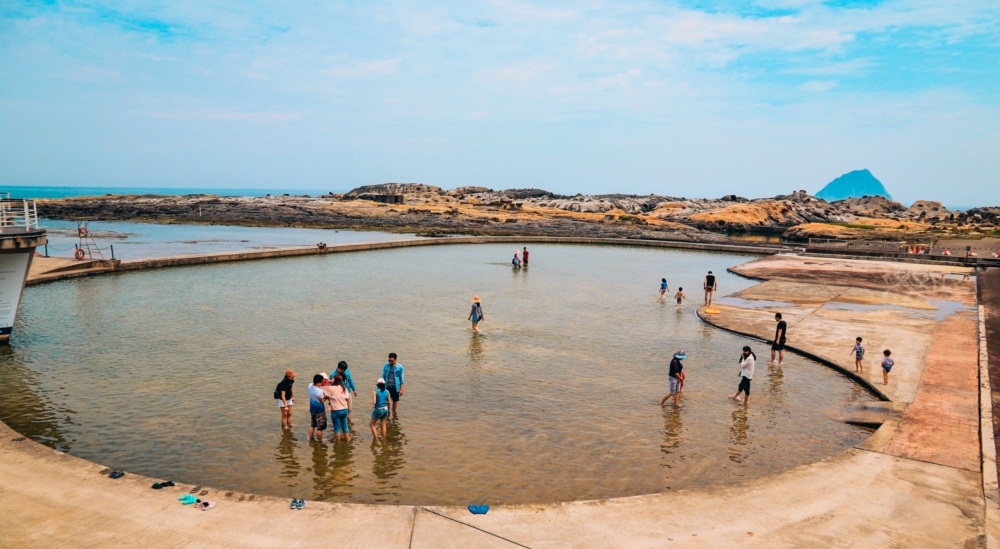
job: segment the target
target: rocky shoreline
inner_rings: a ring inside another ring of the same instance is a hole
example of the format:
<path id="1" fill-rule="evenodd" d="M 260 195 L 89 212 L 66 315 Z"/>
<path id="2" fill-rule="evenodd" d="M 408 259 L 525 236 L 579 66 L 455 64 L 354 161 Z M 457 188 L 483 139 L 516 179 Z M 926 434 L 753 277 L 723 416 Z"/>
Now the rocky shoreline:
<path id="1" fill-rule="evenodd" d="M 827 202 L 800 191 L 787 195 L 752 200 L 732 195 L 716 199 L 691 199 L 649 195 L 560 195 L 537 189 L 494 190 L 478 187 L 465 187 L 448 190 L 426 185 L 393 183 L 360 187 L 342 195 L 234 197 L 196 194 L 179 196 L 155 195 L 111 195 L 37 201 L 40 216 L 59 219 L 304 227 L 386 231 L 427 235 L 519 235 L 633 238 L 715 242 L 727 240 L 732 234 L 767 234 L 797 243 L 812 238 L 884 240 L 922 240 L 948 238 L 995 238 L 1000 232 L 1000 207 L 978 208 L 962 212 L 948 210 L 938 202 L 918 201 L 909 208 L 880 196 Z"/>

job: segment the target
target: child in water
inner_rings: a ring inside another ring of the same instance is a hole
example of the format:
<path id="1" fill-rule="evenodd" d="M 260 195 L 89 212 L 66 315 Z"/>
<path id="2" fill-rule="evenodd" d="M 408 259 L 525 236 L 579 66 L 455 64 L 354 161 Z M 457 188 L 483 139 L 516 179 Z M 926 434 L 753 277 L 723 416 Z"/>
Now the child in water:
<path id="1" fill-rule="evenodd" d="M 862 337 L 857 337 L 855 345 L 853 347 L 852 352 L 855 356 L 855 371 L 858 373 L 863 373 L 863 366 L 862 362 L 865 351 L 862 345 Z"/>
<path id="2" fill-rule="evenodd" d="M 387 429 L 388 405 L 389 393 L 386 388 L 386 384 L 384 378 L 379 378 L 372 397 L 373 407 L 372 418 L 370 422 L 370 426 L 374 440 L 385 440 Z M 380 420 L 381 424 L 381 435 L 377 432 L 376 425 Z"/>
<path id="3" fill-rule="evenodd" d="M 681 306 L 682 305 L 682 301 L 685 299 L 685 295 L 683 293 L 683 287 L 679 287 L 674 297 L 676 301 L 677 306 Z"/>
<path id="4" fill-rule="evenodd" d="M 888 348 L 883 351 L 884 357 L 882 363 L 884 385 L 888 385 L 888 376 L 891 370 L 894 365 L 894 361 L 891 357 L 891 352 Z"/>
<path id="5" fill-rule="evenodd" d="M 668 284 L 666 279 L 662 277 L 661 281 L 659 293 L 660 298 L 662 301 L 665 297 L 665 295 L 668 290 Z"/>

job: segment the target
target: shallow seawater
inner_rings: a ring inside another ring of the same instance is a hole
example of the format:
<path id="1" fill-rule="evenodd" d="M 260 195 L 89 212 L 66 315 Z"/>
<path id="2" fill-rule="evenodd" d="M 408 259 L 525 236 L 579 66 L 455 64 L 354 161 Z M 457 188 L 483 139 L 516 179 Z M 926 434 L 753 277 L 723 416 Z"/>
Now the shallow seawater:
<path id="1" fill-rule="evenodd" d="M 835 420 L 846 402 L 874 399 L 861 388 L 823 365 L 792 355 L 781 368 L 767 367 L 764 344 L 709 327 L 695 316 L 703 274 L 715 271 L 722 296 L 755 283 L 725 272 L 753 256 L 642 248 L 557 245 L 531 246 L 531 267 L 514 271 L 509 264 L 513 245 L 457 245 L 330 255 L 128 273 L 53 283 L 26 289 L 11 347 L 0 348 L 1 420 L 34 439 L 83 458 L 157 478 L 279 496 L 343 502 L 437 504 L 554 502 L 651 493 L 757 478 L 834 455 L 866 438 L 870 432 Z M 309 443 L 307 385 L 313 373 L 330 370 L 339 360 L 346 360 L 359 387 L 350 443 Z M 371 392 L 388 352 L 396 352 L 405 368 L 406 390 L 386 444 L 374 444 L 368 428 Z M 747 409 L 725 398 L 738 384 L 736 359 L 743 344 L 753 346 L 760 358 Z M 294 430 L 282 432 L 272 391 L 287 367 L 298 371 Z M 687 383 L 679 406 L 657 404 L 667 387 L 667 358 L 680 347 L 687 351 Z M 482 334 L 473 334 L 467 320 L 472 294 L 482 296 L 486 317 Z M 681 307 L 657 299 L 660 277 L 668 277 L 671 295 L 682 285 L 690 300 Z"/>

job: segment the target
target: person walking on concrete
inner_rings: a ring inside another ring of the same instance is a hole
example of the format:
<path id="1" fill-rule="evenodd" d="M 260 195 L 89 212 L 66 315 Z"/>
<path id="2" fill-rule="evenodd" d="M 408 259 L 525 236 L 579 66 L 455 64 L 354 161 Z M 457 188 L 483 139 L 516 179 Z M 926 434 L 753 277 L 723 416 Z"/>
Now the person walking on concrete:
<path id="1" fill-rule="evenodd" d="M 289 368 L 285 373 L 283 378 L 277 385 L 274 392 L 274 398 L 276 399 L 281 415 L 281 423 L 282 429 L 292 429 L 291 419 L 293 402 L 293 385 L 295 377 L 295 372 Z"/>
<path id="2" fill-rule="evenodd" d="M 390 394 L 391 404 L 391 410 L 394 415 L 397 410 L 398 403 L 404 392 L 404 369 L 403 365 L 397 363 L 397 356 L 394 352 L 388 354 L 388 361 L 383 368 L 382 377 L 386 382 L 386 388 Z"/>
<path id="3" fill-rule="evenodd" d="M 665 405 L 667 400 L 673 397 L 675 406 L 677 403 L 677 397 L 681 390 L 683 371 L 683 365 L 681 361 L 686 358 L 685 350 L 680 350 L 672 356 L 669 366 L 669 392 L 662 397 L 659 402 L 661 406 Z"/>
<path id="4" fill-rule="evenodd" d="M 469 317 L 469 319 L 472 323 L 472 329 L 477 333 L 481 332 L 478 327 L 479 322 L 484 321 L 484 315 L 481 303 L 481 299 L 478 295 L 474 295 L 472 299 L 472 305 Z"/>
<path id="5" fill-rule="evenodd" d="M 737 401 L 740 393 L 744 393 L 744 405 L 748 404 L 751 381 L 753 377 L 755 361 L 756 357 L 749 346 L 744 346 L 743 351 L 739 358 L 740 372 L 739 371 L 740 382 L 737 392 L 728 397 Z"/>
<path id="6" fill-rule="evenodd" d="M 775 334 L 771 347 L 770 363 L 774 363 L 776 351 L 778 355 L 778 365 L 780 366 L 783 360 L 784 349 L 786 341 L 787 323 L 782 320 L 782 315 L 780 312 L 775 314 L 775 319 L 777 323 Z"/>
<path id="7" fill-rule="evenodd" d="M 705 306 L 711 305 L 714 292 L 717 291 L 717 281 L 715 276 L 712 271 L 708 271 L 703 283 L 703 287 L 705 291 Z"/>
<path id="8" fill-rule="evenodd" d="M 853 347 L 852 352 L 855 356 L 855 369 L 856 373 L 863 373 L 863 363 L 862 363 L 865 352 L 862 342 L 863 341 L 861 337 L 857 337 L 856 342 Z"/>
<path id="9" fill-rule="evenodd" d="M 883 352 L 884 357 L 881 364 L 883 371 L 883 375 L 884 385 L 888 385 L 888 376 L 891 370 L 894 365 L 894 361 L 891 357 L 891 350 L 886 348 Z"/>

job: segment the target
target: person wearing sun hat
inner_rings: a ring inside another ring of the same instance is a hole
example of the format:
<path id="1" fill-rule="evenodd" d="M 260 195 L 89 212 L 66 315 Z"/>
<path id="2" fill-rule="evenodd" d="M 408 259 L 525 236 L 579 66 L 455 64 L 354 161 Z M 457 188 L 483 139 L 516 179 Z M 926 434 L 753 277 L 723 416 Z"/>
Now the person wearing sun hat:
<path id="1" fill-rule="evenodd" d="M 478 295 L 474 295 L 472 299 L 472 306 L 469 318 L 472 323 L 472 329 L 476 332 L 481 332 L 478 328 L 478 323 L 484 320 L 484 315 L 481 303 L 481 299 Z"/>
<path id="2" fill-rule="evenodd" d="M 660 399 L 660 405 L 664 406 L 667 400 L 673 397 L 675 406 L 677 403 L 677 397 L 681 390 L 681 384 L 683 376 L 683 365 L 681 361 L 687 357 L 686 352 L 682 349 L 674 354 L 669 366 L 669 392 Z"/>

